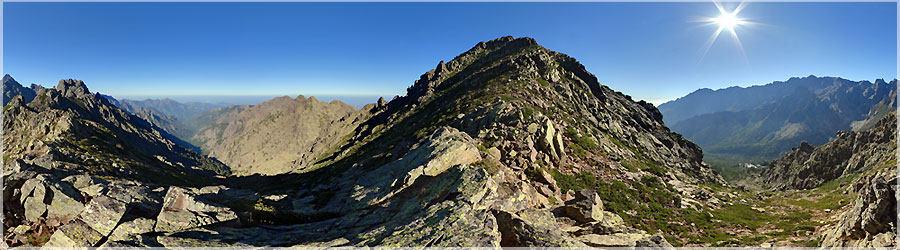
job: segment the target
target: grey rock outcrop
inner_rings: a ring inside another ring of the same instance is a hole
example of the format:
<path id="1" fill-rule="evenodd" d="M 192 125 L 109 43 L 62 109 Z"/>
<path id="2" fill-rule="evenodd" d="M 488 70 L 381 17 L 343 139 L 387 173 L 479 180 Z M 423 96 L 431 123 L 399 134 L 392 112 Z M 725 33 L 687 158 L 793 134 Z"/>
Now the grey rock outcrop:
<path id="1" fill-rule="evenodd" d="M 603 204 L 596 192 L 592 190 L 585 189 L 575 193 L 575 199 L 566 202 L 567 205 L 563 207 L 565 214 L 579 222 L 586 222 L 603 221 Z"/>
<path id="2" fill-rule="evenodd" d="M 2 78 L 3 98 L 3 106 L 5 106 L 14 98 L 21 95 L 22 100 L 19 102 L 27 103 L 34 99 L 36 95 L 33 89 L 23 87 L 17 81 L 7 74 Z"/>
<path id="3" fill-rule="evenodd" d="M 512 213 L 500 211 L 495 212 L 502 238 L 500 243 L 504 246 L 519 247 L 523 246 L 544 247 L 582 247 L 586 245 L 564 234 L 560 229 L 552 213 L 545 210 L 537 210 L 529 209 L 514 214 Z"/>
<path id="4" fill-rule="evenodd" d="M 869 170 L 889 159 L 895 158 L 897 127 L 896 112 L 886 115 L 874 128 L 862 131 L 840 131 L 833 140 L 819 147 L 814 147 L 806 143 L 802 143 L 780 158 L 774 161 L 755 177 L 761 185 L 768 188 L 781 190 L 790 189 L 807 189 L 816 187 L 828 181 L 844 176 Z"/>
<path id="5" fill-rule="evenodd" d="M 838 222 L 826 230 L 822 243 L 822 247 L 882 247 L 897 246 L 896 224 L 897 220 L 897 179 L 896 166 L 891 166 L 875 173 L 858 178 L 851 188 L 851 192 L 857 194 L 855 199 L 849 205 L 849 209 L 842 214 Z"/>
<path id="6" fill-rule="evenodd" d="M 216 223 L 232 221 L 237 219 L 237 215 L 230 209 L 226 207 L 200 199 L 197 194 L 189 190 L 178 187 L 170 187 L 164 198 L 164 202 L 155 227 L 155 231 L 160 232 L 174 232 L 199 227 Z"/>

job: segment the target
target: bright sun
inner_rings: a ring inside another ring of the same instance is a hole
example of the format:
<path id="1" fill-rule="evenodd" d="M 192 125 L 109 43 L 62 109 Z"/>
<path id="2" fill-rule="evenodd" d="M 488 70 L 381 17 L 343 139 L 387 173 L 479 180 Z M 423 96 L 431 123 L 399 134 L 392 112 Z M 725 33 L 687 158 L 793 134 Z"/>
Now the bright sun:
<path id="1" fill-rule="evenodd" d="M 706 43 L 703 52 L 704 57 L 714 42 L 716 41 L 720 34 L 724 32 L 729 33 L 737 44 L 742 54 L 744 53 L 742 45 L 738 37 L 736 29 L 740 26 L 749 26 L 757 24 L 738 17 L 738 15 L 745 6 L 746 8 L 745 2 L 740 2 L 734 10 L 728 11 L 719 3 L 714 1 L 714 3 L 719 12 L 719 16 L 714 18 L 706 18 L 702 20 L 712 25 L 717 25 L 718 27 Z"/>
<path id="2" fill-rule="evenodd" d="M 733 30 L 735 26 L 736 26 L 743 23 L 743 21 L 737 17 L 735 13 L 722 13 L 719 17 L 715 18 L 712 18 L 712 21 L 719 25 L 720 28 L 726 29 Z"/>

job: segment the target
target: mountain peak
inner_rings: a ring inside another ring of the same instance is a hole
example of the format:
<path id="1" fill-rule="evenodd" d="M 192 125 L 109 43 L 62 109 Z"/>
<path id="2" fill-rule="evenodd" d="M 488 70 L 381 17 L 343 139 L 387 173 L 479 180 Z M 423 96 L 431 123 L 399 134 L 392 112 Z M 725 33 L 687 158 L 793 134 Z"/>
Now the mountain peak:
<path id="1" fill-rule="evenodd" d="M 14 79 L 7 73 L 3 78 L 2 82 L 3 100 L 3 106 L 7 105 L 12 99 L 18 95 L 22 95 L 23 99 L 23 103 L 27 103 L 31 101 L 36 95 L 34 90 L 32 89 L 25 88 Z"/>
<path id="2" fill-rule="evenodd" d="M 60 91 L 62 96 L 69 97 L 81 97 L 86 95 L 90 95 L 90 92 L 88 88 L 82 80 L 64 79 L 59 81 L 58 85 L 56 87 L 57 90 Z"/>

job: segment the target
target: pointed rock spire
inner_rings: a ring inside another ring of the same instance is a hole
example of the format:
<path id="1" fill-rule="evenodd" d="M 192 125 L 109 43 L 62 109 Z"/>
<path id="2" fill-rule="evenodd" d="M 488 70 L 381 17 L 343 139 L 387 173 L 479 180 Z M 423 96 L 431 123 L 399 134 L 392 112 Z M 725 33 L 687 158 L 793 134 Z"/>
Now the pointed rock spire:
<path id="1" fill-rule="evenodd" d="M 75 98 L 76 97 L 81 97 L 86 95 L 90 95 L 90 91 L 83 81 L 79 80 L 69 79 L 63 79 L 65 80 L 60 80 L 56 88 L 60 92 L 62 96 Z"/>

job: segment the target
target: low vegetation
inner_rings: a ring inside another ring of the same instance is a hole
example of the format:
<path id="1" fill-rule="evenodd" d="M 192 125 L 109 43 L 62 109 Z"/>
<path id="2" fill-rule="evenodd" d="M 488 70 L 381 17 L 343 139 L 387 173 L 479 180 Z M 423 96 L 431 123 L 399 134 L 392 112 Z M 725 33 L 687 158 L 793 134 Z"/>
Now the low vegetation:
<path id="1" fill-rule="evenodd" d="M 588 172 L 583 172 L 573 175 L 565 174 L 556 169 L 551 169 L 551 174 L 563 192 L 570 190 L 593 189 L 597 191 L 604 203 L 605 210 L 618 214 L 631 226 L 653 233 L 664 233 L 668 241 L 676 246 L 741 246 L 758 245 L 765 242 L 776 242 L 780 245 L 805 246 L 818 246 L 819 240 L 814 232 L 827 222 L 816 221 L 829 211 L 835 212 L 850 201 L 839 187 L 849 179 L 844 178 L 830 182 L 816 189 L 780 194 L 747 192 L 728 187 L 713 185 L 704 185 L 703 187 L 714 192 L 720 206 L 714 209 L 707 208 L 697 209 L 684 205 L 677 191 L 655 176 L 646 176 L 637 181 L 629 182 L 618 180 L 608 181 L 600 179 Z M 628 163 L 621 163 L 628 168 L 637 168 Z"/>

